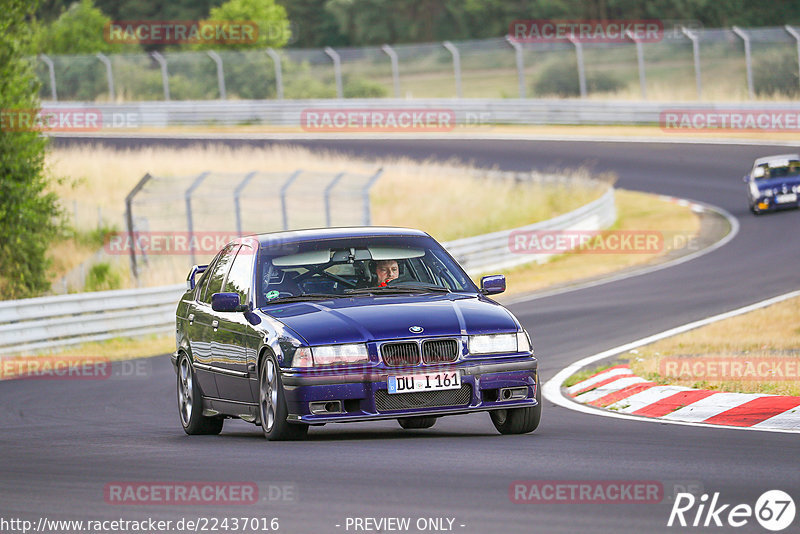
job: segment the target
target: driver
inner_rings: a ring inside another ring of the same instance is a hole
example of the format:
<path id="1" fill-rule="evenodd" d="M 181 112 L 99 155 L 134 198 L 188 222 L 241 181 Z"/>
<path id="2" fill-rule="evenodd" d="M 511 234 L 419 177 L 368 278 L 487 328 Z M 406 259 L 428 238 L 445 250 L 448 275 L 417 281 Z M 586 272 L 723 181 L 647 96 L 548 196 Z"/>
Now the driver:
<path id="1" fill-rule="evenodd" d="M 378 283 L 378 287 L 386 287 L 389 281 L 399 278 L 399 268 L 397 260 L 380 260 L 376 262 L 375 269 Z"/>

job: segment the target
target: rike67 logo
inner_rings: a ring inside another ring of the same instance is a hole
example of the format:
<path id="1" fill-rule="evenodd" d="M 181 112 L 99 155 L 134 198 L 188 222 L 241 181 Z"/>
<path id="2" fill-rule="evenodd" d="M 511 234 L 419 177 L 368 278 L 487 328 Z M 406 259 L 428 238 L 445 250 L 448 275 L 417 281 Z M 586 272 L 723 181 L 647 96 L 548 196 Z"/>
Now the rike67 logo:
<path id="1" fill-rule="evenodd" d="M 795 518 L 796 510 L 794 501 L 786 492 L 779 490 L 769 490 L 762 494 L 757 500 L 754 507 L 744 503 L 735 505 L 723 504 L 719 501 L 720 493 L 715 491 L 709 502 L 709 495 L 704 493 L 698 499 L 690 493 L 679 493 L 675 500 L 667 523 L 668 527 L 676 526 L 685 527 L 730 527 L 737 528 L 748 524 L 754 518 L 763 528 L 775 532 L 783 530 L 792 525 Z"/>

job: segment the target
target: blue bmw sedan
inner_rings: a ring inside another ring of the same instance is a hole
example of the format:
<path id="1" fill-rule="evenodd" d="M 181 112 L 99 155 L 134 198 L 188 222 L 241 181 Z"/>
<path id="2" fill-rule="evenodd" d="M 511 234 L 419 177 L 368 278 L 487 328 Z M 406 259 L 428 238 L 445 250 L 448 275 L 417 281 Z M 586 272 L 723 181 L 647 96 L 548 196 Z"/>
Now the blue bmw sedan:
<path id="1" fill-rule="evenodd" d="M 303 230 L 244 237 L 227 244 L 209 264 L 193 267 L 176 313 L 176 349 L 172 359 L 177 375 L 177 399 L 181 424 L 186 434 L 218 434 L 226 418 L 238 418 L 260 426 L 268 440 L 304 439 L 310 426 L 328 423 L 396 419 L 403 429 L 430 428 L 440 416 L 486 411 L 500 434 L 523 434 L 537 429 L 541 414 L 541 391 L 530 337 L 513 314 L 488 296 L 506 290 L 503 275 L 484 276 L 478 288 L 442 246 L 423 231 L 398 228 L 366 227 Z"/>

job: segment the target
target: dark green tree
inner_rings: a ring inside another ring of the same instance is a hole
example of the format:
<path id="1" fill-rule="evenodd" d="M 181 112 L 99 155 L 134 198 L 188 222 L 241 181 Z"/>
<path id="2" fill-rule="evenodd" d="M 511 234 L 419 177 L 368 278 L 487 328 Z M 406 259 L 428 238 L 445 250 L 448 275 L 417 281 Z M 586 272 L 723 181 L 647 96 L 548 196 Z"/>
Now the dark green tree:
<path id="1" fill-rule="evenodd" d="M 48 262 L 46 254 L 49 245 L 62 227 L 56 196 L 46 192 L 48 184 L 43 171 L 46 141 L 38 132 L 15 127 L 16 120 L 21 113 L 28 113 L 39 108 L 38 83 L 29 60 L 32 48 L 29 24 L 35 5 L 28 0 L 4 0 L 0 15 L 0 104 L 0 204 L 0 294 L 3 299 L 28 297 L 40 294 L 49 288 L 47 274 Z"/>
<path id="2" fill-rule="evenodd" d="M 122 45 L 109 43 L 104 36 L 104 26 L 112 20 L 93 4 L 92 0 L 83 0 L 74 3 L 54 21 L 48 24 L 38 24 L 36 32 L 36 50 L 41 53 L 52 54 L 86 54 L 118 52 L 123 50 Z"/>

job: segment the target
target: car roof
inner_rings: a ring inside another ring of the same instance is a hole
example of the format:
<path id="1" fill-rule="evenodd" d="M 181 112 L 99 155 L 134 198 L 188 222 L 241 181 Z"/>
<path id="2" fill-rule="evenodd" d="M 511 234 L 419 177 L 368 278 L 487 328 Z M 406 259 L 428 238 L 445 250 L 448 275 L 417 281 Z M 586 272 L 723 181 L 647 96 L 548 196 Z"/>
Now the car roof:
<path id="1" fill-rule="evenodd" d="M 394 236 L 415 237 L 431 237 L 425 232 L 420 230 L 400 227 L 364 226 L 360 227 L 336 227 L 294 230 L 261 234 L 249 236 L 241 239 L 257 239 L 261 246 L 269 246 L 277 243 L 295 243 L 313 241 L 323 239 L 374 237 Z"/>
<path id="2" fill-rule="evenodd" d="M 783 154 L 779 155 L 768 156 L 756 159 L 754 163 L 754 167 L 757 167 L 761 165 L 767 164 L 769 167 L 771 163 L 782 162 L 789 160 L 800 161 L 800 155 L 796 154 Z"/>

